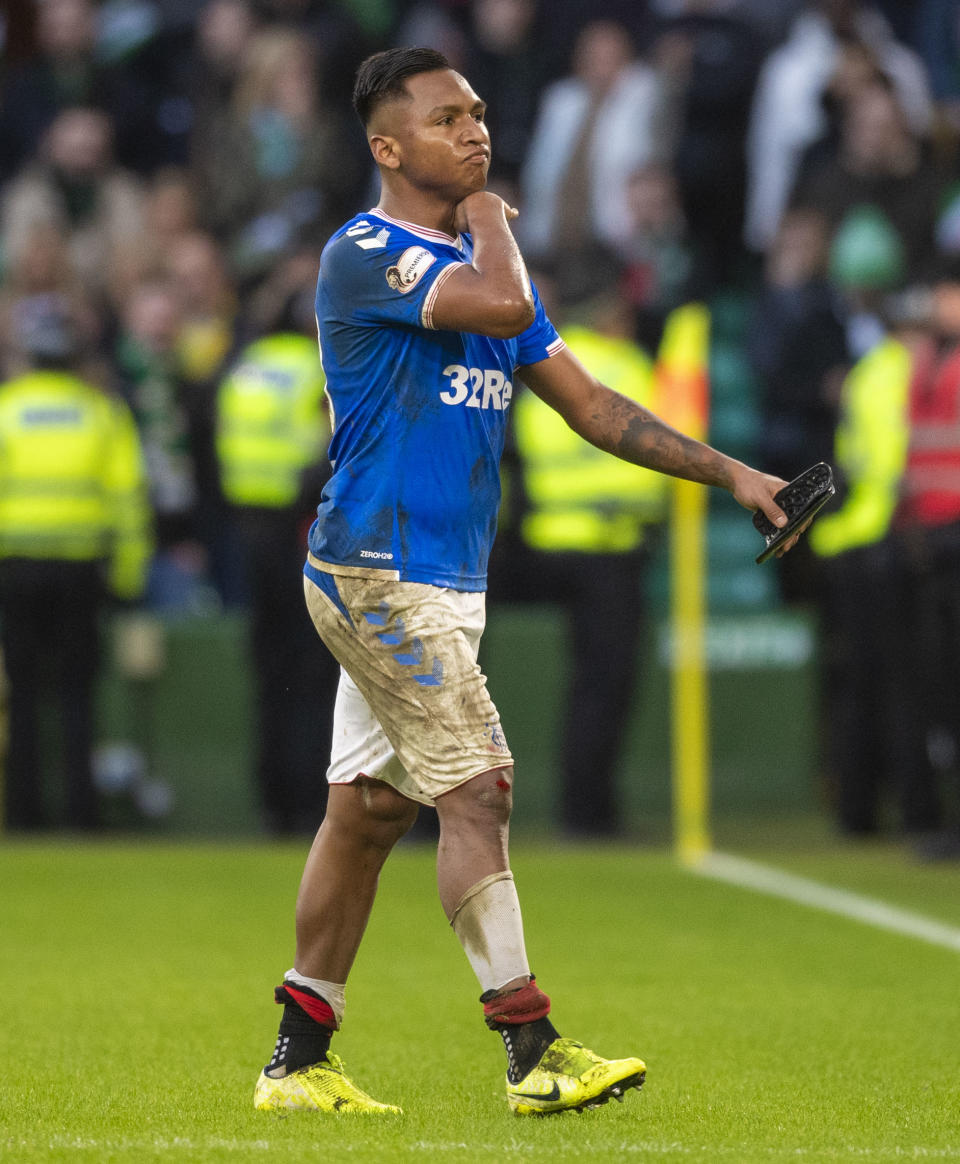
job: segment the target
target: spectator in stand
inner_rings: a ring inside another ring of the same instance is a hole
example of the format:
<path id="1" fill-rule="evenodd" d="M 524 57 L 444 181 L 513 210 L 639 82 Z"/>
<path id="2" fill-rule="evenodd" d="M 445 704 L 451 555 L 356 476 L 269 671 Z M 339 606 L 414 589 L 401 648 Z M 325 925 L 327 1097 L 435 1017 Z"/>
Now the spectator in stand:
<path id="1" fill-rule="evenodd" d="M 748 359 L 762 391 L 760 463 L 782 465 L 784 475 L 791 479 L 816 460 L 831 460 L 839 386 L 848 364 L 842 298 L 827 276 L 829 233 L 825 218 L 813 208 L 787 212 L 766 258 L 763 284 L 756 298 L 746 337 Z"/>
<path id="2" fill-rule="evenodd" d="M 149 25 L 150 14 L 138 25 L 120 18 L 119 5 L 101 6 L 91 0 L 22 0 L 23 6 L 34 8 L 35 52 L 11 70 L 0 90 L 0 175 L 9 175 L 34 156 L 44 133 L 59 113 L 76 106 L 97 107 L 109 113 L 114 122 L 116 156 L 123 166 L 143 175 L 182 156 L 185 110 L 177 105 L 175 93 L 168 92 L 167 64 L 177 50 L 177 43 L 152 42 L 158 24 Z M 135 32 L 143 34 L 138 43 Z"/>
<path id="3" fill-rule="evenodd" d="M 169 167 L 156 171 L 145 190 L 143 208 L 143 233 L 114 260 L 112 283 L 115 303 L 123 304 L 130 289 L 144 279 L 162 275 L 182 238 L 195 233 L 199 228 L 199 206 L 194 183 L 188 170 L 175 167 Z"/>
<path id="4" fill-rule="evenodd" d="M 760 423 L 756 449 L 760 463 L 784 465 L 784 475 L 792 478 L 818 460 L 832 460 L 840 387 L 848 366 L 846 301 L 840 289 L 828 279 L 828 231 L 824 217 L 812 209 L 787 212 L 765 260 L 764 280 L 752 302 L 744 338 L 745 354 L 758 386 Z M 807 604 L 820 601 L 821 569 L 805 543 L 789 561 L 781 559 L 775 564 L 782 596 L 789 603 Z"/>
<path id="5" fill-rule="evenodd" d="M 209 128 L 203 154 L 196 159 L 206 223 L 225 242 L 231 266 L 244 282 L 255 282 L 287 249 L 306 241 L 321 241 L 343 217 L 354 209 L 362 175 L 349 142 L 343 117 L 320 99 L 315 53 L 310 38 L 297 30 L 277 27 L 257 31 L 245 49 L 228 110 Z"/>
<path id="6" fill-rule="evenodd" d="M 960 12 L 955 0 L 919 0 L 915 7 L 916 42 L 927 69 L 939 117 L 945 129 L 955 137 L 960 131 Z"/>
<path id="7" fill-rule="evenodd" d="M 870 206 L 885 217 L 901 241 L 908 271 L 922 272 L 934 250 L 934 230 L 947 182 L 941 168 L 931 156 L 925 142 L 912 131 L 892 85 L 880 75 L 849 97 L 842 116 L 839 145 L 835 157 L 825 158 L 800 177 L 791 199 L 794 206 L 814 207 L 825 215 L 831 230 L 838 228 L 850 212 Z"/>
<path id="8" fill-rule="evenodd" d="M 192 109 L 191 168 L 195 173 L 201 170 L 215 143 L 215 137 L 227 117 L 231 99 L 248 45 L 257 28 L 257 22 L 249 0 L 211 0 L 198 12 L 195 36 L 192 51 L 182 63 L 181 89 L 188 97 Z"/>
<path id="9" fill-rule="evenodd" d="M 637 322 L 637 336 L 642 346 L 652 351 L 658 342 L 665 318 L 671 310 L 690 297 L 691 280 L 696 266 L 695 252 L 679 196 L 675 175 L 668 166 L 654 163 L 638 169 L 630 178 L 627 193 L 631 225 L 619 248 L 619 256 L 624 268 L 619 280 L 620 293 L 633 308 Z"/>
<path id="10" fill-rule="evenodd" d="M 235 347 L 238 312 L 238 295 L 222 249 L 210 233 L 194 230 L 171 237 L 171 247 L 167 254 L 166 269 L 180 302 L 180 326 L 177 343 L 181 367 L 187 380 L 199 387 L 216 381 Z"/>
<path id="11" fill-rule="evenodd" d="M 697 258 L 699 294 L 706 295 L 720 285 L 729 286 L 746 277 L 742 244 L 746 182 L 745 142 L 751 104 L 761 60 L 761 44 L 750 25 L 729 10 L 729 5 L 717 0 L 680 0 L 673 15 L 661 21 L 652 55 L 672 95 L 678 137 L 672 151 L 672 164 Z"/>
<path id="12" fill-rule="evenodd" d="M 184 386 L 180 377 L 177 346 L 180 324 L 179 299 L 169 282 L 147 280 L 132 289 L 123 309 L 113 359 L 118 388 L 133 412 L 143 448 L 147 472 L 149 496 L 155 519 L 157 546 L 148 581 L 147 603 L 157 610 L 189 607 L 207 570 L 207 559 L 197 533 L 197 488 Z"/>
<path id="13" fill-rule="evenodd" d="M 176 167 L 167 167 L 154 174 L 148 187 L 144 211 L 145 233 L 157 254 L 164 254 L 177 238 L 197 228 L 200 214 L 195 185 L 188 170 Z"/>
<path id="14" fill-rule="evenodd" d="M 652 24 L 652 10 L 659 0 L 599 0 L 588 4 L 581 0 L 538 0 L 539 17 L 538 40 L 547 74 L 552 77 L 559 77 L 569 68 L 571 47 L 588 24 L 600 20 L 615 22 L 625 28 L 634 44 L 645 45 L 649 43 Z"/>
<path id="15" fill-rule="evenodd" d="M 92 0 L 51 0 L 33 4 L 35 52 L 6 76 L 0 92 L 0 176 L 8 177 L 37 154 L 43 135 L 59 113 L 68 108 L 95 102 L 100 94 L 100 76 L 94 57 L 96 11 Z"/>
<path id="16" fill-rule="evenodd" d="M 98 103 L 113 114 L 117 122 L 117 157 L 122 163 L 147 179 L 159 168 L 187 164 L 194 114 L 184 84 L 184 65 L 190 60 L 198 5 L 166 0 L 97 0 L 97 27 L 96 56 L 110 86 Z"/>
<path id="17" fill-rule="evenodd" d="M 455 68 L 466 68 L 471 49 L 463 21 L 452 5 L 439 3 L 435 0 L 411 0 L 391 38 L 393 45 L 421 45 L 430 47 L 448 57 Z"/>
<path id="18" fill-rule="evenodd" d="M 748 142 L 748 183 L 745 234 L 746 244 L 755 251 L 764 251 L 772 242 L 796 180 L 803 151 L 827 131 L 828 123 L 822 100 L 842 60 L 844 46 L 856 42 L 866 47 L 884 75 L 890 78 L 912 133 L 928 133 L 932 111 L 929 84 L 919 55 L 894 39 L 887 23 L 879 13 L 856 0 L 820 0 L 806 5 L 793 23 L 788 40 L 772 52 L 763 65 L 752 106 Z"/>
<path id="19" fill-rule="evenodd" d="M 889 295 L 904 286 L 909 277 L 902 240 L 885 216 L 874 207 L 864 206 L 851 211 L 831 238 L 828 265 L 829 279 L 842 298 L 847 352 L 852 360 L 858 360 L 883 339 L 887 332 L 884 304 Z"/>
<path id="20" fill-rule="evenodd" d="M 496 146 L 492 161 L 493 172 L 501 180 L 517 181 L 526 155 L 540 92 L 547 78 L 537 33 L 537 0 L 478 0 L 471 9 L 473 47 L 470 54 L 470 71 L 477 92 L 483 94 L 487 104 L 486 119 Z"/>
<path id="21" fill-rule="evenodd" d="M 224 516 L 224 502 L 220 489 L 214 441 L 216 392 L 220 381 L 238 346 L 239 306 L 236 288 L 231 280 L 223 251 L 212 235 L 197 230 L 180 236 L 171 247 L 166 268 L 178 300 L 179 321 L 175 346 L 178 377 L 182 390 L 181 403 L 186 411 L 197 491 L 196 530 L 206 549 L 212 581 L 224 601 L 232 605 L 240 596 L 234 585 L 233 553 Z"/>
<path id="22" fill-rule="evenodd" d="M 53 305 L 66 305 L 72 331 L 75 370 L 85 375 L 94 373 L 94 359 L 102 337 L 102 321 L 84 293 L 71 262 L 68 235 L 54 224 L 38 224 L 30 230 L 0 285 L 0 354 L 4 363 L 0 367 L 0 376 L 12 376 L 26 370 L 32 363 L 31 357 L 22 347 L 22 338 L 29 333 L 24 325 L 24 312 L 29 316 L 36 312 L 36 303 L 46 300 Z"/>
<path id="23" fill-rule="evenodd" d="M 604 241 L 615 248 L 630 231 L 628 189 L 631 175 L 640 167 L 669 153 L 670 129 L 662 116 L 665 94 L 660 77 L 651 66 L 637 60 L 629 34 L 621 24 L 598 20 L 583 28 L 573 50 L 573 74 L 548 86 L 543 94 L 521 179 L 523 213 L 517 221 L 517 234 L 534 260 L 549 256 L 562 258 Z"/>
<path id="24" fill-rule="evenodd" d="M 16 263 L 36 226 L 51 226 L 67 232 L 72 262 L 86 291 L 95 303 L 107 298 L 113 261 L 129 249 L 142 232 L 143 193 L 139 181 L 114 163 L 112 155 L 112 124 L 107 114 L 90 108 L 70 108 L 57 115 L 45 134 L 38 157 L 7 185 L 2 207 L 2 233 L 8 258 Z"/>
<path id="25" fill-rule="evenodd" d="M 369 34 L 364 29 L 374 8 L 386 9 L 387 22 L 393 24 L 394 17 L 393 8 L 404 9 L 411 6 L 410 0 L 338 0 L 332 3 L 328 0 L 255 0 L 254 9 L 259 20 L 266 25 L 299 30 L 307 36 L 312 46 L 319 74 L 320 92 L 324 105 L 332 102 L 339 112 L 349 112 L 356 67 L 370 50 Z"/>
<path id="26" fill-rule="evenodd" d="M 813 169 L 825 161 L 834 161 L 840 151 L 843 122 L 848 106 L 852 99 L 873 83 L 885 77 L 871 49 L 861 41 L 843 41 L 840 45 L 834 70 L 821 95 L 822 129 L 816 139 L 801 152 L 791 190 Z"/>

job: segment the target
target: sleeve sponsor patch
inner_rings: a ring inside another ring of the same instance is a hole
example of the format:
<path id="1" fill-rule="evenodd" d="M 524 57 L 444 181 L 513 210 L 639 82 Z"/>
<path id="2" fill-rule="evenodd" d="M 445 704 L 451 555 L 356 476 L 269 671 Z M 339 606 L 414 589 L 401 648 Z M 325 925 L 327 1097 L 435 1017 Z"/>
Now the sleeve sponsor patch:
<path id="1" fill-rule="evenodd" d="M 385 275 L 388 285 L 403 295 L 413 289 L 436 260 L 436 256 L 423 247 L 415 246 L 406 249 L 400 256 L 395 264 L 388 268 Z"/>

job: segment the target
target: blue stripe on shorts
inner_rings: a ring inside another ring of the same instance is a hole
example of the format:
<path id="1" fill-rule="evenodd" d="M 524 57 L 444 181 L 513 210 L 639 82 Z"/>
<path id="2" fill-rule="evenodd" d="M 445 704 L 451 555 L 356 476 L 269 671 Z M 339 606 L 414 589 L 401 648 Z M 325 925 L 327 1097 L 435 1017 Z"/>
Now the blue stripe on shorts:
<path id="1" fill-rule="evenodd" d="M 322 591 L 343 615 L 351 627 L 355 629 L 353 621 L 342 600 L 336 585 L 335 576 L 330 573 L 319 570 L 307 560 L 303 568 L 304 575 Z"/>

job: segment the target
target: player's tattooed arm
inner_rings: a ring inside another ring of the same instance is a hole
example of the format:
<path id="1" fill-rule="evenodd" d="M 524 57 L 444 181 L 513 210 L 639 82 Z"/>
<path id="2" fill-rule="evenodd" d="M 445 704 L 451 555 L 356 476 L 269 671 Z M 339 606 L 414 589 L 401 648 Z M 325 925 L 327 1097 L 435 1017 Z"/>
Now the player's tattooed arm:
<path id="1" fill-rule="evenodd" d="M 761 509 L 778 526 L 787 519 L 772 497 L 785 483 L 782 479 L 759 472 L 705 444 L 679 432 L 649 410 L 594 379 L 567 349 L 550 358 L 520 370 L 521 379 L 542 399 L 561 414 L 573 430 L 595 446 L 633 464 L 687 480 L 727 489 L 741 505 L 752 510 Z"/>
<path id="2" fill-rule="evenodd" d="M 608 389 L 599 393 L 586 425 L 581 424 L 577 431 L 590 442 L 621 459 L 643 467 L 706 484 L 731 488 L 731 459 L 704 444 L 686 436 L 634 401 Z"/>

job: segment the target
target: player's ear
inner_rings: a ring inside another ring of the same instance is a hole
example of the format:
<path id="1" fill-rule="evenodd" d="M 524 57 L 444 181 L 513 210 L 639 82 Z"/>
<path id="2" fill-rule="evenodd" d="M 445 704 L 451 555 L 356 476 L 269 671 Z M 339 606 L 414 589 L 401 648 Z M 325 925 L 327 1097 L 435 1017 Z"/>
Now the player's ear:
<path id="1" fill-rule="evenodd" d="M 391 169 L 398 169 L 400 164 L 399 142 L 393 137 L 388 135 L 374 134 L 368 140 L 376 165 Z"/>

